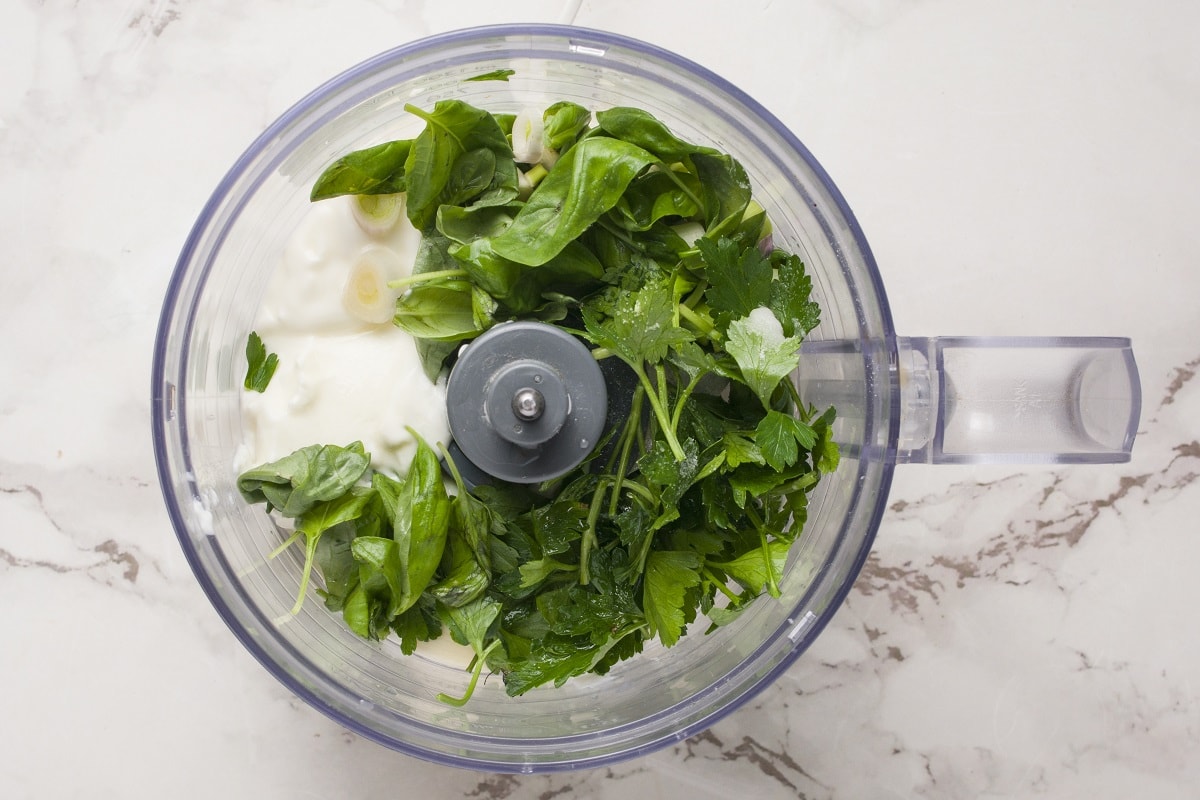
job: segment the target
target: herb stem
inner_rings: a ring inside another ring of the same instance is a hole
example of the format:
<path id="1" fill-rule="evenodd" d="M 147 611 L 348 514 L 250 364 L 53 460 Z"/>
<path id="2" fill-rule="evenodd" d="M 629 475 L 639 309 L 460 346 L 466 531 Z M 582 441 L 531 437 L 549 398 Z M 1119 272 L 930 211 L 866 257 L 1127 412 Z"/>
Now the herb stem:
<path id="1" fill-rule="evenodd" d="M 684 406 L 699 382 L 707 373 L 703 371 L 699 371 L 691 379 L 689 383 L 680 394 L 676 400 L 676 404 L 671 419 L 672 429 L 677 431 Z"/>
<path id="2" fill-rule="evenodd" d="M 758 532 L 761 550 L 764 560 L 764 566 L 767 579 L 768 594 L 777 599 L 781 594 L 779 589 L 769 545 L 766 536 L 764 522 L 752 505 L 747 503 L 745 511 Z"/>
<path id="3" fill-rule="evenodd" d="M 714 331 L 715 327 L 711 322 L 698 314 L 684 303 L 680 303 L 677 308 L 679 315 L 682 317 L 702 334 L 709 335 Z"/>
<path id="4" fill-rule="evenodd" d="M 268 560 L 272 560 L 290 547 L 303 536 L 303 531 L 296 531 L 267 555 Z"/>
<path id="5" fill-rule="evenodd" d="M 706 566 L 703 571 L 705 577 L 711 582 L 713 586 L 733 602 L 740 603 L 742 598 L 732 592 L 718 576 Z"/>
<path id="6" fill-rule="evenodd" d="M 597 221 L 600 227 L 636 251 L 640 253 L 644 252 L 644 248 L 638 243 L 625 231 L 602 215 Z"/>
<path id="7" fill-rule="evenodd" d="M 616 515 L 620 494 L 625 478 L 633 445 L 636 440 L 641 420 L 644 389 L 640 385 L 635 391 L 632 399 L 630 411 L 620 444 L 619 458 L 615 472 L 613 495 L 610 500 L 609 515 Z"/>
<path id="8" fill-rule="evenodd" d="M 676 437 L 670 418 L 659 399 L 658 391 L 649 378 L 641 364 L 637 364 L 634 368 L 639 379 L 646 388 L 645 395 L 650 404 L 659 425 L 662 429 L 663 435 L 674 456 L 676 461 L 684 461 L 686 455 Z"/>
<path id="9" fill-rule="evenodd" d="M 437 696 L 439 701 L 457 707 L 462 707 L 469 701 L 476 687 L 487 656 L 500 644 L 501 640 L 497 638 L 481 653 L 477 654 L 472 670 L 472 674 L 464 695 L 460 699 L 440 692 Z"/>
<path id="10" fill-rule="evenodd" d="M 602 478 L 593 493 L 588 515 L 586 527 L 581 541 L 579 567 L 579 584 L 584 585 L 590 584 L 590 574 L 589 567 L 591 551 L 597 546 L 596 528 L 602 508 L 604 495 L 612 483 L 612 478 Z"/>
<path id="11" fill-rule="evenodd" d="M 674 172 L 668 164 L 662 164 L 662 170 L 679 189 L 700 209 L 705 208 L 704 204 Z"/>
<path id="12" fill-rule="evenodd" d="M 465 269 L 446 269 L 414 274 L 409 276 L 387 282 L 389 288 L 396 289 L 423 283 L 470 277 Z"/>
<path id="13" fill-rule="evenodd" d="M 651 504 L 656 504 L 658 500 L 653 493 L 640 483 L 636 481 L 630 481 L 628 480 L 623 483 L 623 488 L 629 490 L 638 495 Z"/>

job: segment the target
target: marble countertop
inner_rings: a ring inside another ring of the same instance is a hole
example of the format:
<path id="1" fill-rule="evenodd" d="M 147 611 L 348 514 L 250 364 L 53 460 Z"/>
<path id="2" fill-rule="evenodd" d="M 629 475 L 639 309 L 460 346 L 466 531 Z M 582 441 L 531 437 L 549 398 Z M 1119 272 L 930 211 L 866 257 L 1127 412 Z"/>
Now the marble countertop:
<path id="1" fill-rule="evenodd" d="M 1200 378 L 1200 62 L 1196 3 L 880 0 L 743 1 L 527 0 L 518 4 L 421 0 L 128 0 L 112 3 L 10 1 L 0 6 L 0 708 L 0 796 L 7 798 L 295 797 L 636 798 L 751 796 L 759 798 L 1200 797 L 1200 581 Z M 526 777 L 457 771 L 405 757 L 350 734 L 291 695 L 246 653 L 210 607 L 186 565 L 162 505 L 149 438 L 150 357 L 162 294 L 189 227 L 227 167 L 262 129 L 313 86 L 370 55 L 432 32 L 501 21 L 569 22 L 631 35 L 680 52 L 731 79 L 778 114 L 822 161 L 855 209 L 883 271 L 900 334 L 1122 335 L 1132 337 L 1146 397 L 1132 462 L 1083 467 L 900 467 L 873 556 L 831 626 L 781 681 L 708 731 L 669 749 L 603 770 Z"/>

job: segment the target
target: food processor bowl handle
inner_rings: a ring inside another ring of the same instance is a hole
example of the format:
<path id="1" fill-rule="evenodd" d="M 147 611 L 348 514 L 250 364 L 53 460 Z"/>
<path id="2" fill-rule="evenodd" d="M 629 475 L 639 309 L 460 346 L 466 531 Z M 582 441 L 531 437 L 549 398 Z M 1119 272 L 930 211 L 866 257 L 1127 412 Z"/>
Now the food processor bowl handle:
<path id="1" fill-rule="evenodd" d="M 897 463 L 967 464 L 976 463 L 1119 463 L 1129 461 L 1141 410 L 1141 388 L 1130 341 L 1124 338 L 1048 337 L 935 337 L 897 339 L 897 370 L 900 388 L 900 433 L 895 458 Z"/>

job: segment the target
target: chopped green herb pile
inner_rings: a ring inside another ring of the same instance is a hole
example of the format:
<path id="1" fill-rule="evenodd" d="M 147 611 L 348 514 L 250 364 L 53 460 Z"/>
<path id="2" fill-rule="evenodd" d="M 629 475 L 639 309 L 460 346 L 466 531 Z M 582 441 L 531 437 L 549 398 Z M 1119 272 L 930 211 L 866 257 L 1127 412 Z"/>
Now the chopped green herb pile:
<path id="1" fill-rule="evenodd" d="M 770 246 L 770 226 L 742 167 L 732 156 L 681 140 L 644 110 L 615 108 L 595 114 L 571 102 L 555 103 L 530 124 L 454 101 L 441 101 L 431 110 L 409 109 L 427 123 L 421 135 L 349 154 L 329 167 L 315 184 L 311 198 L 407 192 L 407 217 L 424 235 L 412 276 L 396 306 L 395 324 L 415 337 L 430 379 L 449 365 L 459 344 L 508 319 L 536 319 L 561 325 L 592 346 L 595 357 L 622 360 L 637 378 L 630 415 L 576 472 L 539 486 L 495 483 L 468 490 L 448 458 L 458 492 L 446 491 L 438 452 L 423 441 L 403 480 L 373 470 L 361 445 L 315 445 L 240 475 L 241 493 L 293 522 L 295 532 L 282 547 L 303 542 L 306 558 L 298 610 L 314 564 L 321 574 L 324 604 L 366 639 L 396 636 L 406 654 L 444 631 L 476 653 L 466 693 L 443 701 L 464 704 L 484 669 L 501 674 L 510 696 L 589 672 L 603 674 L 655 638 L 670 648 L 703 612 L 714 628 L 728 623 L 763 593 L 776 596 L 790 545 L 802 532 L 809 492 L 839 461 L 831 433 L 833 410 L 805 407 L 791 381 L 802 339 L 820 320 L 809 277 L 799 257 Z M 541 148 L 537 160 L 517 162 L 513 147 L 523 153 Z"/>

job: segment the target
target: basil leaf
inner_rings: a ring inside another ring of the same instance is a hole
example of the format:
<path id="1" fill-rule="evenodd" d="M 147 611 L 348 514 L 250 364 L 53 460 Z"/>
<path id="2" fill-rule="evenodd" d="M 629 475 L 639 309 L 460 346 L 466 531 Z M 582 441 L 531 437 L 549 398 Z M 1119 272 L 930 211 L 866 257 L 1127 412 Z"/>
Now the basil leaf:
<path id="1" fill-rule="evenodd" d="M 244 384 L 244 389 L 260 392 L 265 391 L 278 366 L 278 355 L 273 353 L 268 354 L 266 347 L 257 333 L 253 331 L 249 334 L 245 351 L 248 364 Z"/>
<path id="2" fill-rule="evenodd" d="M 528 266 L 539 266 L 547 262 L 575 240 L 605 212 L 614 206 L 635 176 L 656 160 L 654 156 L 643 149 L 620 140 L 598 137 L 583 140 L 567 151 L 533 192 L 510 226 L 492 241 L 492 249 L 500 256 Z"/>
<path id="3" fill-rule="evenodd" d="M 350 153 L 330 165 L 315 182 L 310 194 L 311 202 L 342 195 L 367 194 L 391 194 L 404 192 L 407 187 L 405 166 L 413 144 L 412 140 L 396 140 Z"/>
<path id="4" fill-rule="evenodd" d="M 464 186 L 472 183 L 463 177 L 477 174 L 471 170 L 486 168 L 486 162 L 479 162 L 476 156 L 470 156 L 466 167 L 458 164 L 462 157 L 480 149 L 489 150 L 495 156 L 494 171 L 489 177 L 489 185 L 501 174 L 497 187 L 511 186 L 512 197 L 516 196 L 516 168 L 508 140 L 493 116 L 462 101 L 449 100 L 437 102 L 430 113 L 408 104 L 405 109 L 426 121 L 426 127 L 414 141 L 405 162 L 407 181 L 407 214 L 414 226 L 422 231 L 431 226 L 441 203 L 454 201 Z"/>
<path id="5" fill-rule="evenodd" d="M 393 537 L 398 546 L 401 591 L 398 612 L 402 612 L 410 608 L 429 585 L 441 561 L 448 532 L 450 505 L 441 476 L 441 469 L 436 453 L 417 436 L 417 450 L 396 500 L 394 518 Z"/>
<path id="6" fill-rule="evenodd" d="M 666 171 L 658 171 L 639 176 L 630 185 L 625 194 L 614 208 L 613 212 L 625 230 L 641 232 L 649 230 L 658 222 L 666 218 L 688 218 L 699 213 L 700 207 L 695 198 L 702 192 L 699 185 L 692 173 L 682 172 L 668 175 Z"/>
<path id="7" fill-rule="evenodd" d="M 692 156 L 691 160 L 703 192 L 706 235 L 714 240 L 723 235 L 728 235 L 738 227 L 751 200 L 751 187 L 748 176 L 741 164 L 727 154 L 716 155 L 698 152 Z"/>
<path id="8" fill-rule="evenodd" d="M 515 70 L 507 68 L 501 68 L 463 79 L 467 82 L 500 81 L 507 82 L 509 77 L 517 73 Z"/>
<path id="9" fill-rule="evenodd" d="M 357 526 L 350 521 L 331 527 L 321 536 L 317 544 L 315 554 L 316 564 L 324 580 L 325 588 L 320 592 L 324 599 L 326 607 L 335 611 L 342 609 L 350 593 L 358 584 L 358 566 L 351 551 L 351 543 L 356 535 Z"/>
<path id="10" fill-rule="evenodd" d="M 652 153 L 666 163 L 679 162 L 696 153 L 719 155 L 718 151 L 708 147 L 694 145 L 678 138 L 671 133 L 668 127 L 651 114 L 641 109 L 626 107 L 616 107 L 597 113 L 596 117 L 599 128 L 615 138 L 626 141 Z"/>
<path id="11" fill-rule="evenodd" d="M 559 293 L 583 292 L 597 286 L 603 274 L 603 268 L 588 248 L 576 241 L 570 242 L 547 261 L 534 268 L 504 257 L 495 251 L 494 246 L 499 238 L 478 238 L 468 244 L 451 244 L 449 251 L 473 282 L 515 314 L 527 314 L 541 306 L 547 291 L 552 287 Z"/>
<path id="12" fill-rule="evenodd" d="M 238 489 L 248 503 L 265 502 L 286 517 L 298 517 L 308 511 L 319 502 L 332 500 L 346 493 L 362 478 L 371 462 L 360 441 L 343 448 L 332 445 L 313 445 L 305 447 L 277 461 L 261 465 L 242 473 L 238 479 Z"/>
<path id="13" fill-rule="evenodd" d="M 352 554 L 359 566 L 359 583 L 369 592 L 386 597 L 387 619 L 389 623 L 401 610 L 399 606 L 403 596 L 399 550 L 395 540 L 383 537 L 361 536 L 353 540 L 351 547 Z"/>
<path id="14" fill-rule="evenodd" d="M 455 342 L 473 338 L 484 329 L 477 317 L 472 285 L 464 280 L 460 282 L 419 285 L 411 289 L 397 301 L 393 321 L 396 326 L 419 339 Z"/>
<path id="15" fill-rule="evenodd" d="M 586 108 L 570 101 L 560 101 L 549 106 L 543 114 L 544 129 L 543 138 L 544 146 L 561 153 L 574 143 L 581 133 L 587 128 L 591 121 L 591 112 Z"/>

